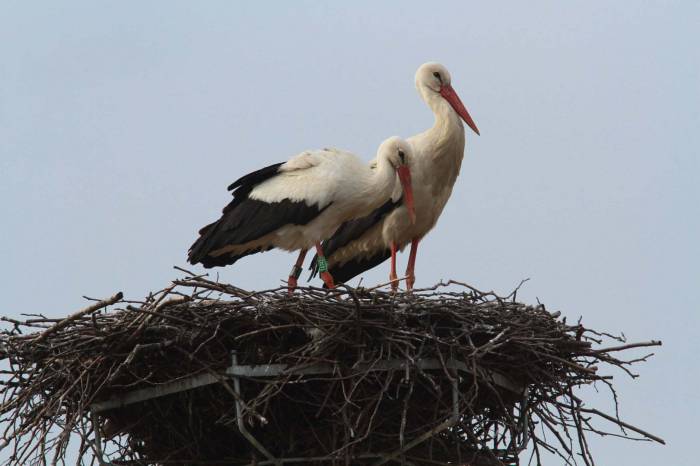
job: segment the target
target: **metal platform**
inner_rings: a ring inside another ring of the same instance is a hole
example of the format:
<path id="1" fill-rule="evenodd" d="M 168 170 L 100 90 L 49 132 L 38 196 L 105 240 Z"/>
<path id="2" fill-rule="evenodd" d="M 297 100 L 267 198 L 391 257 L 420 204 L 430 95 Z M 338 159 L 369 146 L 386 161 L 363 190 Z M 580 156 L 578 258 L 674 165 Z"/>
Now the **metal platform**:
<path id="1" fill-rule="evenodd" d="M 136 390 L 108 400 L 94 403 L 89 408 L 95 434 L 95 448 L 100 466 L 115 466 L 104 457 L 102 440 L 97 419 L 98 414 L 109 410 L 122 408 L 137 403 L 217 383 L 224 379 L 232 379 L 235 396 L 235 404 L 238 430 L 266 459 L 247 466 L 256 466 L 329 461 L 334 459 L 329 457 L 275 458 L 246 428 L 243 416 L 244 409 L 241 396 L 241 379 L 276 377 L 282 375 L 305 376 L 337 373 L 340 369 L 336 364 L 318 364 L 297 368 L 291 368 L 286 364 L 239 365 L 235 350 L 231 355 L 231 365 L 221 374 L 207 373 L 160 385 Z M 501 374 L 493 372 L 481 371 L 477 374 L 463 362 L 450 359 L 443 362 L 437 359 L 423 359 L 413 362 L 402 360 L 389 360 L 355 366 L 357 371 L 404 371 L 417 370 L 428 371 L 449 369 L 486 380 L 522 399 L 520 425 L 525 427 L 528 420 L 526 414 L 525 404 L 528 394 L 527 387 L 520 386 Z M 373 466 L 383 465 L 421 443 L 455 425 L 460 418 L 458 380 L 454 377 L 451 381 L 452 389 L 452 414 L 440 424 L 403 445 L 393 452 L 381 454 L 363 454 L 355 459 L 377 459 Z M 524 428 L 517 450 L 522 451 L 528 443 L 527 430 Z M 411 462 L 403 462 L 409 466 Z"/>

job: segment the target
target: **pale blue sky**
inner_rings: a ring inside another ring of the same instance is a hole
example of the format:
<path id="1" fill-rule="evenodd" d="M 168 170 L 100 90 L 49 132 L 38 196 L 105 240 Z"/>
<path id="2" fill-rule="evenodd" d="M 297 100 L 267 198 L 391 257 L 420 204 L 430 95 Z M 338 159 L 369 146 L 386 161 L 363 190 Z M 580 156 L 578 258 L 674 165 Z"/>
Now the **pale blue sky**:
<path id="1" fill-rule="evenodd" d="M 199 227 L 215 218 L 230 197 L 224 188 L 240 175 L 310 148 L 338 146 L 372 158 L 379 142 L 390 135 L 410 136 L 430 126 L 433 118 L 413 88 L 413 72 L 423 61 L 439 60 L 451 70 L 453 83 L 483 133 L 479 138 L 469 133 L 465 161 L 453 195 L 436 229 L 422 243 L 417 266 L 417 285 L 429 285 L 444 277 L 507 293 L 523 278 L 532 278 L 519 296 L 532 302 L 537 298 L 571 318 L 610 332 L 624 331 L 632 340 L 664 339 L 656 358 L 639 368 L 642 377 L 633 383 L 618 374 L 623 417 L 669 440 L 667 447 L 608 438 L 592 441 L 599 464 L 694 464 L 699 383 L 700 157 L 700 3 L 694 1 L 368 2 L 165 2 L 24 2 L 0 0 L 0 219 L 2 315 L 39 312 L 57 316 L 83 306 L 81 295 L 106 296 L 120 290 L 136 298 L 174 278 Z M 294 256 L 276 252 L 251 257 L 221 272 L 221 278 L 246 288 L 268 288 L 286 276 Z M 383 266 L 365 275 L 365 283 L 385 281 L 388 271 Z"/>

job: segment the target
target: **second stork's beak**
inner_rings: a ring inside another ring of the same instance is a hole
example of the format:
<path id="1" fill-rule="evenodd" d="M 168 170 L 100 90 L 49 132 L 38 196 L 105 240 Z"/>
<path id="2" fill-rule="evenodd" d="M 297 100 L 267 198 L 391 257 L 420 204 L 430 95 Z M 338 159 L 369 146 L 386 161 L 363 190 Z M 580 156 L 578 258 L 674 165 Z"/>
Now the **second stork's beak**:
<path id="1" fill-rule="evenodd" d="M 406 164 L 398 166 L 397 173 L 403 189 L 403 194 L 404 202 L 408 211 L 412 224 L 415 224 L 416 220 L 412 187 L 410 170 Z"/>
<path id="2" fill-rule="evenodd" d="M 440 88 L 440 93 L 448 102 L 457 113 L 474 132 L 478 135 L 481 135 L 476 125 L 466 109 L 460 98 L 454 90 L 449 84 L 445 84 Z"/>

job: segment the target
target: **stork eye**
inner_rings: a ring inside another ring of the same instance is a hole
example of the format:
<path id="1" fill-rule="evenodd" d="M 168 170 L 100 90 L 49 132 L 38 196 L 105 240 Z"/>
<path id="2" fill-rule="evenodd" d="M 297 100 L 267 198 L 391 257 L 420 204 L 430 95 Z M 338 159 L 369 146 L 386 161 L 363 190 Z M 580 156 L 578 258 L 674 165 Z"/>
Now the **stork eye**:
<path id="1" fill-rule="evenodd" d="M 405 155 L 404 151 L 403 151 L 399 149 L 398 154 L 400 159 L 402 163 L 405 163 Z"/>
<path id="2" fill-rule="evenodd" d="M 433 75 L 435 77 L 441 82 L 442 82 L 442 80 L 441 76 L 439 72 L 434 72 Z"/>

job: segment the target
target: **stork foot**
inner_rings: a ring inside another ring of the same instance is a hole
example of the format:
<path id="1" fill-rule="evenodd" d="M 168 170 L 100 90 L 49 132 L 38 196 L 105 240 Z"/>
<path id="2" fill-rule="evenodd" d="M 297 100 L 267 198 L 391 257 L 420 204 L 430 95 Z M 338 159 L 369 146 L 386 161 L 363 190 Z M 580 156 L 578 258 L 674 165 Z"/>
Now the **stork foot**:
<path id="1" fill-rule="evenodd" d="M 413 274 L 406 276 L 406 287 L 407 291 L 411 292 L 415 283 L 415 275 L 411 275 Z"/>
<path id="2" fill-rule="evenodd" d="M 390 273 L 389 280 L 390 280 L 391 288 L 394 293 L 398 291 L 399 282 L 398 277 L 395 273 Z"/>
<path id="3" fill-rule="evenodd" d="M 332 276 L 329 272 L 325 271 L 320 273 L 320 277 L 323 281 L 325 285 L 326 288 L 330 289 L 334 289 L 335 287 L 334 281 Z"/>
<path id="4" fill-rule="evenodd" d="M 298 284 L 298 282 L 297 277 L 293 276 L 289 276 L 288 279 L 288 294 L 291 296 L 294 292 Z"/>
<path id="5" fill-rule="evenodd" d="M 303 262 L 304 255 L 306 254 L 306 250 L 302 250 L 296 264 L 293 266 L 288 278 L 288 294 L 291 295 L 293 294 L 298 284 L 298 279 L 301 274 L 302 270 L 301 266 Z"/>
<path id="6" fill-rule="evenodd" d="M 392 292 L 395 293 L 398 291 L 398 284 L 399 286 L 398 277 L 396 271 L 396 259 L 398 247 L 396 243 L 392 241 L 390 245 L 391 253 L 391 263 L 389 279 L 390 280 Z"/>
<path id="7" fill-rule="evenodd" d="M 418 246 L 420 239 L 417 238 L 412 240 L 410 253 L 407 267 L 406 272 L 406 287 L 408 292 L 411 292 L 415 283 L 415 273 L 414 273 L 417 251 Z"/>

